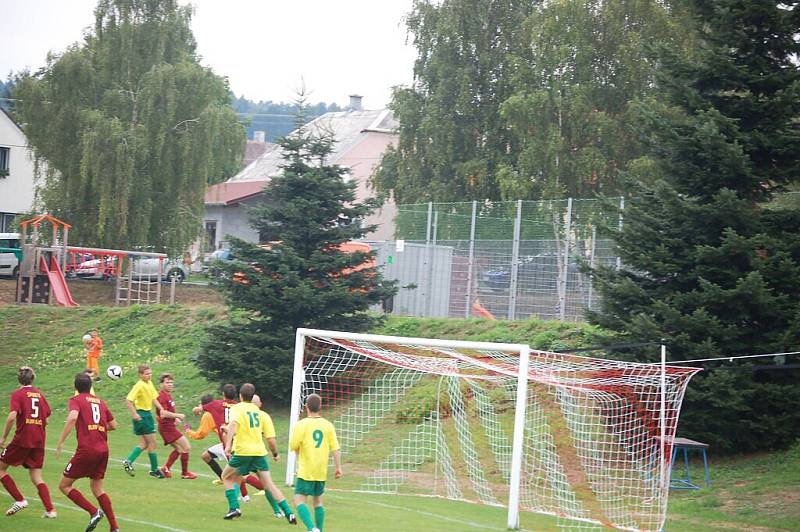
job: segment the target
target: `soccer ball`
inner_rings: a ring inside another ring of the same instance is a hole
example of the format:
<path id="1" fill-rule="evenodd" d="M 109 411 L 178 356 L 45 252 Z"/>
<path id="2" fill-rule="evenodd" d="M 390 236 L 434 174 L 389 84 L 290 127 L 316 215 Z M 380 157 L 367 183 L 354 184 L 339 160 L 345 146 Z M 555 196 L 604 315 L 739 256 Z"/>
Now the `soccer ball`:
<path id="1" fill-rule="evenodd" d="M 119 379 L 122 375 L 122 368 L 118 365 L 112 365 L 107 368 L 107 374 L 110 379 L 115 380 Z"/>
<path id="2" fill-rule="evenodd" d="M 89 334 L 85 334 L 82 338 L 83 342 L 87 342 L 91 340 L 92 338 L 93 337 Z"/>

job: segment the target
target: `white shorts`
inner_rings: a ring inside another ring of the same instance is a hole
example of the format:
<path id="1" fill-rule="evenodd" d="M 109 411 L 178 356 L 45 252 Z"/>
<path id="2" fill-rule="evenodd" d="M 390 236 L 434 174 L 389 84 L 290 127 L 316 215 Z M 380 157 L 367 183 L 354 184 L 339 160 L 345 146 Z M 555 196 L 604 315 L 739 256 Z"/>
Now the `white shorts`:
<path id="1" fill-rule="evenodd" d="M 224 448 L 221 442 L 207 449 L 207 452 L 215 459 L 220 460 L 227 461 L 227 456 L 225 455 Z"/>

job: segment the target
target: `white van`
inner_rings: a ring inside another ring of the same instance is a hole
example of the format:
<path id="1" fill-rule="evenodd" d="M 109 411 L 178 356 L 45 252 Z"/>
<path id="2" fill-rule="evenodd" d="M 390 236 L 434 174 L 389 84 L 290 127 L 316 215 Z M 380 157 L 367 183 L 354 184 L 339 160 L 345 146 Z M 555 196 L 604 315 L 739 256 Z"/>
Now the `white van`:
<path id="1" fill-rule="evenodd" d="M 22 258 L 22 252 L 20 244 L 20 233 L 0 233 L 0 276 L 17 276 L 19 269 L 19 264 Z"/>

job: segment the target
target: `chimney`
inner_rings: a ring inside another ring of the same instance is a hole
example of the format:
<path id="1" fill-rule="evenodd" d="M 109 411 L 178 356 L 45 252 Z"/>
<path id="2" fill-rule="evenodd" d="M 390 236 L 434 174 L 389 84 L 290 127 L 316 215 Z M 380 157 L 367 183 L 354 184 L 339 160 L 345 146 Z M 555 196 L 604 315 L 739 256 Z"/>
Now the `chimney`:
<path id="1" fill-rule="evenodd" d="M 253 134 L 253 139 L 254 141 L 264 143 L 265 141 L 265 131 L 261 130 L 255 130 Z"/>
<path id="2" fill-rule="evenodd" d="M 355 94 L 349 95 L 350 100 L 349 109 L 353 110 L 358 111 L 362 110 L 362 100 L 363 96 Z"/>

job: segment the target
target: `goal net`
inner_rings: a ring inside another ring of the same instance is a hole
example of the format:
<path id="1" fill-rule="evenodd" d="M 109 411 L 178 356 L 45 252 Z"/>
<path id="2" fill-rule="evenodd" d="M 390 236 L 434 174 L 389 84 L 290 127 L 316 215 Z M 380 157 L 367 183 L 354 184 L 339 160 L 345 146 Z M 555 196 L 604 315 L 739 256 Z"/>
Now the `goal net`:
<path id="1" fill-rule="evenodd" d="M 508 527 L 518 527 L 520 510 L 553 516 L 552 525 L 561 528 L 616 528 L 630 530 L 661 530 L 666 515 L 671 449 L 686 384 L 698 369 L 624 362 L 533 350 L 525 345 L 419 339 L 299 329 L 297 339 L 290 425 L 297 422 L 307 394 L 316 393 L 323 398 L 323 415 L 335 424 L 346 476 L 335 485 L 340 488 L 373 493 L 431 496 L 508 507 Z M 293 484 L 295 458 L 290 451 L 287 484 Z"/>

